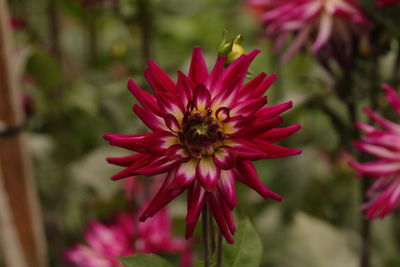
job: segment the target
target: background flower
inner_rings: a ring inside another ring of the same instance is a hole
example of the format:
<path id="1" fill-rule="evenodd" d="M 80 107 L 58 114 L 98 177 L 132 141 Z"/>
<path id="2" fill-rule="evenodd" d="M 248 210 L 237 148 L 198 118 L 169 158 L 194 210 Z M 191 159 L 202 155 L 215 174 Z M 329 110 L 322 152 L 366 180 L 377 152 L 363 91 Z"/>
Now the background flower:
<path id="1" fill-rule="evenodd" d="M 351 160 L 350 165 L 357 170 L 360 176 L 364 175 L 376 178 L 373 186 L 369 189 L 368 194 L 372 199 L 362 207 L 366 210 L 366 217 L 370 219 L 377 218 L 382 218 L 397 209 L 400 205 L 400 124 L 392 122 L 380 116 L 367 107 L 364 112 L 381 127 L 377 128 L 370 125 L 360 122 L 356 125 L 366 133 L 359 141 L 355 141 L 354 145 L 359 149 L 378 158 L 379 160 L 365 163 L 358 163 Z M 387 85 L 383 85 L 386 95 L 386 100 L 400 116 L 400 97 L 394 88 Z"/>
<path id="2" fill-rule="evenodd" d="M 334 40 L 336 43 L 341 45 L 342 49 L 346 49 L 351 45 L 352 35 L 357 32 L 360 32 L 360 26 L 366 27 L 367 20 L 362 11 L 355 1 L 351 0 L 280 0 L 274 1 L 264 0 L 248 0 L 248 4 L 260 13 L 260 19 L 265 29 L 266 35 L 276 39 L 275 45 L 280 51 L 289 35 L 294 35 L 291 44 L 282 57 L 282 61 L 285 62 L 291 57 L 301 48 L 309 42 L 312 42 L 311 51 L 316 52 Z"/>
<path id="3" fill-rule="evenodd" d="M 117 257 L 124 257 L 131 256 L 137 253 L 177 253 L 182 254 L 181 263 L 182 267 L 190 266 L 191 260 L 191 252 L 189 244 L 184 240 L 172 237 L 171 219 L 164 208 L 151 220 L 145 223 L 137 223 L 135 217 L 127 213 L 118 213 L 112 223 L 105 223 L 98 221 L 93 221 L 88 225 L 84 235 L 87 245 L 78 244 L 64 253 L 67 260 L 81 267 L 119 267 L 123 265 L 118 262 Z"/>

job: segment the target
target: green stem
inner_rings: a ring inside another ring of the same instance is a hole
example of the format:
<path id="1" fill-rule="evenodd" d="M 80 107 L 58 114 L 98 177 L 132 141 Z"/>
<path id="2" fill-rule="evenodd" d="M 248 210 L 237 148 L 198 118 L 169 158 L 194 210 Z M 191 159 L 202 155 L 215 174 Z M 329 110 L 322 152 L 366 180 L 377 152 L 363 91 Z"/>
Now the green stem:
<path id="1" fill-rule="evenodd" d="M 217 246 L 217 267 L 222 267 L 222 248 L 223 240 L 222 235 L 219 231 L 218 235 Z"/>
<path id="2" fill-rule="evenodd" d="M 203 237 L 204 257 L 204 267 L 209 267 L 210 265 L 209 243 L 208 237 L 209 237 L 208 221 L 208 217 L 207 206 L 206 203 L 203 208 L 202 215 L 202 233 Z"/>

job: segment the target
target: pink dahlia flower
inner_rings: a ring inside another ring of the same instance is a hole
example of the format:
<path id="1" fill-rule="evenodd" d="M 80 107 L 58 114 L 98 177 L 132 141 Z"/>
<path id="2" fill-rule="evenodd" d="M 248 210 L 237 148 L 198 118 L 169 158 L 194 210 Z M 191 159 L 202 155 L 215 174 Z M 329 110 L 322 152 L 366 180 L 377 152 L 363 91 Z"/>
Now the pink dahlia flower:
<path id="1" fill-rule="evenodd" d="M 400 3 L 400 0 L 377 0 L 377 5 L 381 7 L 388 5 L 399 3 Z"/>
<path id="2" fill-rule="evenodd" d="M 345 43 L 352 39 L 352 33 L 356 31 L 358 26 L 366 24 L 367 20 L 360 8 L 354 0 L 247 0 L 249 5 L 260 13 L 260 18 L 264 26 L 267 36 L 271 36 L 276 38 L 276 45 L 278 49 L 281 49 L 288 35 L 294 34 L 294 38 L 291 45 L 282 58 L 283 63 L 286 61 L 309 41 L 312 39 L 311 51 L 316 52 L 326 45 L 331 40 L 338 40 L 342 43 Z M 352 44 L 345 44 L 350 46 Z"/>
<path id="3" fill-rule="evenodd" d="M 372 199 L 362 207 L 366 210 L 366 217 L 370 219 L 377 218 L 382 218 L 391 212 L 400 207 L 400 124 L 389 121 L 378 115 L 366 107 L 365 113 L 381 127 L 379 129 L 361 122 L 356 123 L 359 128 L 366 132 L 360 141 L 355 141 L 354 144 L 357 148 L 378 158 L 376 161 L 365 163 L 350 162 L 350 165 L 358 171 L 358 175 L 368 175 L 377 179 L 367 193 Z M 399 115 L 400 113 L 400 97 L 396 91 L 388 85 L 383 85 L 386 95 L 387 100 Z"/>
<path id="4" fill-rule="evenodd" d="M 94 221 L 89 224 L 84 235 L 87 245 L 78 244 L 66 251 L 65 256 L 67 260 L 81 267 L 123 267 L 118 261 L 116 257 L 125 257 L 133 255 L 137 253 L 182 253 L 181 266 L 186 267 L 190 266 L 191 258 L 191 253 L 189 245 L 185 240 L 174 238 L 172 236 L 171 220 L 166 210 L 164 208 L 153 220 L 146 223 L 134 223 L 134 217 L 128 214 L 118 214 L 114 222 L 107 224 L 98 221 Z"/>
<path id="5" fill-rule="evenodd" d="M 194 48 L 188 76 L 179 71 L 177 84 L 152 61 L 148 61 L 149 67 L 145 72 L 145 76 L 153 90 L 154 96 L 139 88 L 131 79 L 128 83 L 128 88 L 138 100 L 141 105 L 134 105 L 133 110 L 137 115 L 152 132 L 134 135 L 105 134 L 104 137 L 110 144 L 137 152 L 131 156 L 114 158 L 108 158 L 108 162 L 127 168 L 111 177 L 115 180 L 139 174 L 149 176 L 165 173 L 165 181 L 150 204 L 141 215 L 140 220 L 144 221 L 186 190 L 188 202 L 186 235 L 188 239 L 192 234 L 203 206 L 208 205 L 222 233 L 228 242 L 233 243 L 232 235 L 235 231 L 232 211 L 237 203 L 234 181 L 236 180 L 254 189 L 265 198 L 270 198 L 280 201 L 281 197 L 262 184 L 251 161 L 256 160 L 289 156 L 299 154 L 300 150 L 286 148 L 273 144 L 291 135 L 299 129 L 301 125 L 297 124 L 285 128 L 273 129 L 283 122 L 279 114 L 293 107 L 291 102 L 264 107 L 268 99 L 263 95 L 276 78 L 275 74 L 268 76 L 262 73 L 247 83 L 243 85 L 250 63 L 260 51 L 255 51 L 242 55 L 225 69 L 225 56 L 219 56 L 211 72 L 208 71 L 200 47 Z"/>

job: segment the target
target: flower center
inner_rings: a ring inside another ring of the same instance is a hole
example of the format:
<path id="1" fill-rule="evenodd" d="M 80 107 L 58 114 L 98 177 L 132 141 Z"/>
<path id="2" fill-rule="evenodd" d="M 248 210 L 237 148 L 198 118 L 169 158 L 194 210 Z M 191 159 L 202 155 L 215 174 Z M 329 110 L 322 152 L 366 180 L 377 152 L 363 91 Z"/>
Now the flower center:
<path id="1" fill-rule="evenodd" d="M 185 115 L 183 119 L 183 125 L 182 130 L 179 134 L 180 143 L 184 144 L 192 156 L 197 157 L 201 157 L 201 155 L 212 155 L 214 152 L 214 148 L 216 144 L 223 138 L 223 133 L 219 124 L 212 116 L 212 111 L 210 110 L 203 116 L 199 111 L 193 114 L 188 112 Z"/>

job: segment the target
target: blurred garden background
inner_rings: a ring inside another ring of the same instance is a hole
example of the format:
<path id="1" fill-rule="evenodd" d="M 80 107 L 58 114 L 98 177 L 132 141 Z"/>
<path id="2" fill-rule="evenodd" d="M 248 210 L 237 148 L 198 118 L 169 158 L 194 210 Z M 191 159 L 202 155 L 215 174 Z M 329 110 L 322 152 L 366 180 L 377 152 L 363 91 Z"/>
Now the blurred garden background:
<path id="1" fill-rule="evenodd" d="M 362 202 L 361 183 L 348 163 L 354 156 L 355 151 L 351 144 L 352 120 L 342 99 L 334 91 L 346 85 L 336 83 L 318 59 L 305 49 L 296 54 L 286 63 L 280 64 L 281 53 L 275 49 L 273 39 L 267 38 L 255 12 L 244 1 L 234 0 L 12 0 L 7 2 L 10 15 L 13 51 L 11 61 L 18 78 L 18 86 L 27 120 L 25 128 L 27 149 L 32 162 L 33 174 L 39 200 L 45 234 L 48 266 L 75 266 L 65 260 L 64 252 L 75 244 L 85 242 L 83 235 L 87 224 L 93 220 L 109 220 L 119 211 L 130 209 L 129 201 L 124 194 L 123 181 L 112 181 L 108 178 L 121 169 L 105 162 L 107 156 L 124 154 L 107 144 L 101 136 L 107 132 L 131 134 L 145 132 L 145 126 L 131 110 L 136 100 L 126 88 L 128 78 L 132 78 L 141 88 L 150 89 L 143 76 L 147 59 L 152 59 L 176 81 L 176 69 L 187 73 L 193 46 L 201 46 L 210 69 L 214 62 L 225 31 L 225 38 L 232 39 L 240 33 L 244 38 L 242 45 L 246 52 L 256 49 L 263 51 L 250 66 L 251 73 L 277 73 L 277 80 L 267 93 L 270 105 L 292 100 L 295 107 L 284 114 L 285 126 L 300 122 L 303 129 L 283 142 L 285 146 L 303 149 L 303 154 L 288 158 L 256 161 L 255 165 L 263 183 L 286 199 L 282 203 L 263 199 L 258 194 L 242 185 L 237 185 L 239 202 L 236 212 L 237 218 L 249 217 L 261 241 L 260 265 L 266 267 L 348 267 L 359 266 L 361 242 L 360 231 L 363 214 L 360 207 Z M 368 96 L 373 89 L 379 106 L 386 110 L 380 83 L 387 82 L 400 89 L 398 66 L 400 55 L 399 39 L 393 38 L 393 28 L 399 34 L 399 25 L 389 19 L 389 13 L 400 12 L 398 5 L 375 13 L 372 0 L 365 5 L 367 15 L 375 20 L 370 34 L 356 48 L 366 53 L 355 60 L 356 70 L 352 78 L 356 87 L 351 96 L 352 101 L 357 101 L 356 112 L 361 120 L 367 120 L 360 110 L 369 103 Z M 399 212 L 371 222 L 370 267 L 400 267 L 400 216 Z M 183 194 L 168 207 L 174 236 L 183 238 L 186 212 L 186 198 Z M 191 242 L 194 263 L 202 260 L 200 226 Z M 161 252 L 162 256 L 177 267 L 180 255 Z M 257 237 L 244 241 L 250 250 L 260 248 Z M 0 266 L 5 266 L 4 255 L 0 251 Z M 367 53 L 375 48 L 380 51 L 372 55 Z M 137 177 L 146 184 L 147 177 Z M 375 77 L 368 76 L 364 73 L 373 73 Z"/>

